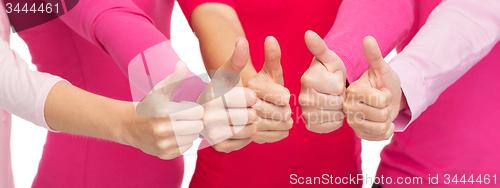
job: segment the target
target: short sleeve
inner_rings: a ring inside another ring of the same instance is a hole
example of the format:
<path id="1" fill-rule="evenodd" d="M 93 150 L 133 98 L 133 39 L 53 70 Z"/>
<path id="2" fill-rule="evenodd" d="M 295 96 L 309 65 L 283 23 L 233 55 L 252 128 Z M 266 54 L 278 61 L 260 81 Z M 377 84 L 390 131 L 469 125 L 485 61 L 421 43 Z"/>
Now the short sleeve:
<path id="1" fill-rule="evenodd" d="M 195 8 L 200 5 L 206 3 L 218 3 L 225 4 L 234 8 L 234 4 L 233 0 L 178 0 L 178 2 L 186 18 L 190 25 L 191 25 L 190 17 Z"/>

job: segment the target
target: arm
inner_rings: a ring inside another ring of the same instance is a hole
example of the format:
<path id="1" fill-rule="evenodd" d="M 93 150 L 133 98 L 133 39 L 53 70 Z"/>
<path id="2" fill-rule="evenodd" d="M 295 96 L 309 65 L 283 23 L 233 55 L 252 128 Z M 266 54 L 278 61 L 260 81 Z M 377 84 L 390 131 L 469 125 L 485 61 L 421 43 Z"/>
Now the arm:
<path id="1" fill-rule="evenodd" d="M 181 103 L 169 102 L 169 112 L 165 109 L 152 107 L 151 104 L 164 104 L 160 101 L 171 101 L 171 98 L 164 99 L 164 95 L 151 100 L 158 92 L 148 95 L 148 100 L 137 105 L 146 107 L 145 114 L 157 114 L 152 117 L 140 116 L 135 112 L 134 103 L 114 100 L 87 92 L 63 81 L 60 77 L 30 70 L 27 63 L 11 50 L 7 42 L 10 29 L 7 14 L 0 14 L 0 31 L 1 35 L 0 46 L 0 107 L 33 123 L 48 129 L 109 140 L 139 148 L 145 152 L 166 159 L 175 158 L 188 149 L 203 127 L 201 120 L 204 112 L 202 107 L 193 103 Z M 161 82 L 167 84 L 165 95 L 172 96 L 173 91 L 179 86 L 180 81 L 186 77 L 187 67 L 182 63 L 177 63 L 176 72 Z M 175 106 L 186 109 L 182 111 L 176 111 Z M 0 11 L 4 11 L 3 6 L 0 6 Z M 175 127 L 183 127 L 182 131 Z M 179 116 L 183 120 L 178 120 Z"/>
<path id="2" fill-rule="evenodd" d="M 148 73 L 151 79 L 153 85 L 155 85 L 169 75 L 172 74 L 179 59 L 166 37 L 159 31 L 155 27 L 153 21 L 132 2 L 128 0 L 112 0 L 108 1 L 94 0 L 80 0 L 80 2 L 70 11 L 59 18 L 71 28 L 82 36 L 100 47 L 113 57 L 120 67 L 129 78 L 131 83 L 140 90 L 143 94 L 142 96 L 134 97 L 135 101 L 141 100 L 145 95 L 151 91 L 151 84 L 143 79 L 144 74 Z M 195 101 L 197 96 L 203 89 L 205 85 L 200 79 L 190 79 L 179 87 L 179 91 L 185 95 L 176 94 L 178 100 L 186 100 Z M 192 72 L 188 72 L 188 77 L 196 77 Z M 138 59 L 141 63 L 132 63 Z M 141 62 L 144 55 L 146 62 Z M 146 63 L 148 70 L 144 71 Z"/>
<path id="3" fill-rule="evenodd" d="M 386 1 L 372 0 L 344 0 L 339 9 L 334 25 L 324 39 L 327 44 L 328 48 L 335 52 L 342 60 L 345 66 L 347 75 L 347 81 L 351 83 L 357 80 L 368 68 L 369 64 L 364 55 L 362 44 L 363 39 L 367 36 L 374 36 L 378 42 L 384 57 L 394 49 L 394 47 L 405 39 L 413 23 L 413 0 L 390 0 Z"/>
<path id="4" fill-rule="evenodd" d="M 175 158 L 187 150 L 198 136 L 203 126 L 201 119 L 203 115 L 203 108 L 193 103 L 169 103 L 170 106 L 192 107 L 186 110 L 174 113 L 168 113 L 163 109 L 159 118 L 139 116 L 135 111 L 134 104 L 130 102 L 119 101 L 96 95 L 75 87 L 56 76 L 30 70 L 26 62 L 21 59 L 17 53 L 11 51 L 7 43 L 2 40 L 0 44 L 0 107 L 31 122 L 48 129 L 109 140 L 138 148 L 149 154 L 165 159 Z M 175 127 L 183 127 L 183 131 L 176 131 Z M 181 121 L 174 118 L 184 116 Z M 184 67 L 184 77 L 188 67 Z M 162 104 L 160 99 L 154 103 Z M 149 106 L 147 109 L 158 109 Z M 174 80 L 179 80 L 182 76 Z"/>
<path id="5" fill-rule="evenodd" d="M 388 64 L 384 60 L 375 40 L 371 37 L 366 38 L 363 45 L 366 57 L 370 64 L 370 68 L 356 81 L 351 84 L 347 90 L 348 99 L 344 103 L 344 110 L 347 115 L 349 124 L 354 130 L 358 137 L 370 140 L 382 140 L 390 138 L 394 131 L 402 131 L 430 105 L 434 103 L 442 92 L 462 76 L 474 65 L 487 55 L 494 46 L 500 39 L 500 3 L 496 1 L 479 1 L 456 0 L 443 2 L 432 12 L 426 23 L 419 31 L 406 48 Z"/>
<path id="6" fill-rule="evenodd" d="M 258 143 L 273 142 L 286 138 L 293 123 L 289 102 L 290 98 L 290 92 L 284 86 L 283 73 L 280 62 L 281 52 L 278 42 L 274 37 L 268 37 L 265 41 L 265 61 L 262 70 L 257 73 L 251 63 L 250 58 L 240 73 L 243 84 L 256 92 L 258 100 L 253 107 L 256 111 L 258 118 L 256 122 L 257 126 L 257 132 L 253 137 L 253 141 Z M 200 47 L 207 71 L 216 70 L 224 64 L 231 55 L 235 47 L 233 41 L 240 37 L 245 37 L 244 32 L 238 17 L 235 11 L 231 6 L 232 0 L 208 0 L 208 1 L 217 3 L 206 3 L 207 0 L 182 0 L 179 2 L 192 26 L 192 27 L 200 41 Z"/>
<path id="7" fill-rule="evenodd" d="M 391 0 L 387 1 L 359 0 L 344 0 L 339 8 L 337 16 L 333 26 L 325 38 L 326 48 L 322 41 L 318 41 L 316 36 L 311 32 L 306 33 L 306 43 L 309 49 L 315 56 L 313 62 L 310 67 L 303 75 L 301 81 L 302 86 L 299 98 L 302 106 L 302 110 L 308 130 L 319 133 L 324 133 L 336 130 L 343 125 L 343 118 L 347 116 L 348 123 L 352 119 L 348 113 L 344 108 L 349 107 L 338 101 L 343 101 L 345 97 L 343 97 L 347 83 L 352 83 L 357 80 L 369 67 L 369 63 L 364 56 L 362 42 L 364 37 L 368 35 L 372 35 L 379 39 L 382 50 L 384 56 L 388 54 L 394 47 L 404 39 L 411 27 L 413 20 L 413 0 Z M 319 100 L 313 100 L 320 97 L 324 98 L 326 102 L 319 102 Z M 328 114 L 328 116 L 318 118 L 318 114 Z M 323 109 L 331 109 L 325 112 Z M 349 123 L 352 127 L 353 123 Z"/>
<path id="8" fill-rule="evenodd" d="M 403 51 L 391 60 L 390 66 L 399 76 L 401 80 L 401 88 L 406 99 L 400 103 L 408 106 L 407 110 L 401 111 L 395 121 L 396 131 L 402 131 L 422 113 L 426 108 L 434 103 L 442 92 L 456 81 L 484 57 L 485 57 L 500 39 L 500 2 L 492 0 L 469 1 L 465 0 L 456 0 L 452 1 L 445 1 L 433 10 L 426 23 Z"/>
<path id="9" fill-rule="evenodd" d="M 200 50 L 208 73 L 211 70 L 216 70 L 226 62 L 234 50 L 234 42 L 239 37 L 245 37 L 244 31 L 235 10 L 231 7 L 233 6 L 232 0 L 226 0 L 214 1 L 210 3 L 204 3 L 204 1 L 188 0 L 181 0 L 179 3 L 183 9 L 187 18 L 190 22 L 192 28 L 200 42 Z M 245 85 L 250 79 L 254 77 L 257 73 L 251 62 L 250 58 L 245 67 L 241 73 L 242 80 Z"/>

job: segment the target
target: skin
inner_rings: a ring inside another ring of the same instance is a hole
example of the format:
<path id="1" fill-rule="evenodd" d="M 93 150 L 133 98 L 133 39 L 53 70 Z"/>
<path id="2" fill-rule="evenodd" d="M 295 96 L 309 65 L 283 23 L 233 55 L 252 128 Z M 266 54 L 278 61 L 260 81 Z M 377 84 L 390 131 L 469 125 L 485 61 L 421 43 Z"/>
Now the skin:
<path id="1" fill-rule="evenodd" d="M 326 133 L 334 131 L 342 126 L 345 115 L 342 109 L 345 94 L 346 72 L 345 66 L 339 57 L 332 51 L 328 49 L 325 43 L 317 33 L 308 30 L 305 35 L 305 41 L 311 53 L 315 55 L 309 69 L 305 72 L 301 78 L 301 92 L 299 96 L 299 101 L 302 107 L 302 112 L 305 119 L 308 130 L 318 133 Z"/>
<path id="2" fill-rule="evenodd" d="M 396 72 L 391 69 L 391 68 L 383 58 L 376 40 L 373 37 L 369 36 L 363 40 L 363 47 L 366 59 L 370 62 L 370 67 L 359 79 L 351 84 L 347 89 L 347 98 L 344 103 L 344 111 L 347 115 L 347 121 L 353 129 L 358 137 L 368 140 L 375 141 L 386 140 L 390 138 L 394 132 L 394 124 L 392 123 L 402 109 L 407 107 L 406 99 L 402 93 L 400 84 L 400 80 Z"/>
<path id="3" fill-rule="evenodd" d="M 257 131 L 253 137 L 253 142 L 260 143 L 275 142 L 283 139 L 287 137 L 292 126 L 291 111 L 289 103 L 290 93 L 284 86 L 283 77 L 280 62 L 281 53 L 278 42 L 272 37 L 268 37 L 265 42 L 265 52 L 266 58 L 263 69 L 257 73 L 249 58 L 240 74 L 243 85 L 255 91 L 258 99 L 254 107 L 258 117 L 256 121 Z M 231 7 L 223 4 L 215 3 L 205 3 L 195 8 L 191 16 L 191 24 L 200 42 L 200 47 L 205 66 L 208 70 L 215 70 L 222 66 L 228 56 L 229 58 L 234 48 L 233 42 L 239 37 L 246 37 L 235 10 Z"/>
<path id="4" fill-rule="evenodd" d="M 105 139 L 132 146 L 137 148 L 148 154 L 164 159 L 174 159 L 189 149 L 203 128 L 202 118 L 205 110 L 200 105 L 190 102 L 172 103 L 172 94 L 186 76 L 187 68 L 183 62 L 179 62 L 174 73 L 158 84 L 148 96 L 138 104 L 115 100 L 90 93 L 64 82 L 58 82 L 50 91 L 47 97 L 44 110 L 47 123 L 54 130 L 75 134 Z M 175 113 L 169 113 L 168 111 L 175 111 Z M 164 108 L 168 106 L 168 110 Z"/>
<path id="5" fill-rule="evenodd" d="M 52 130 L 109 140 L 141 149 L 145 153 L 156 156 L 162 159 L 173 159 L 184 153 L 192 146 L 194 141 L 202 134 L 208 139 L 221 136 L 216 134 L 229 127 L 211 126 L 221 120 L 228 120 L 233 124 L 240 125 L 240 128 L 232 128 L 234 134 L 213 144 L 218 151 L 230 152 L 241 148 L 248 144 L 256 130 L 256 126 L 252 123 L 256 120 L 256 112 L 251 108 L 257 100 L 255 92 L 247 88 L 232 86 L 230 91 L 225 93 L 224 98 L 228 101 L 227 106 L 215 102 L 217 98 L 211 97 L 208 101 L 200 98 L 207 98 L 206 92 L 202 92 L 198 98 L 200 104 L 191 102 L 172 102 L 173 93 L 186 77 L 187 73 L 187 66 L 182 62 L 178 62 L 174 73 L 156 85 L 144 100 L 139 103 L 135 103 L 115 100 L 90 93 L 62 81 L 55 84 L 51 89 L 47 97 L 44 109 L 45 119 Z M 241 71 L 248 59 L 248 42 L 244 39 L 237 43 L 233 58 L 223 65 L 220 70 L 232 71 L 234 76 Z M 205 91 L 226 91 L 224 87 L 230 76 L 223 74 L 217 74 Z M 220 116 L 221 109 L 228 112 L 230 116 Z"/>
<path id="6" fill-rule="evenodd" d="M 373 37 L 369 36 L 364 39 L 363 44 L 365 55 L 370 64 L 370 68 L 356 81 L 352 83 L 345 90 L 346 76 L 346 71 L 343 62 L 333 51 L 329 50 L 323 40 L 315 33 L 311 31 L 307 31 L 305 35 L 305 40 L 309 49 L 315 56 L 310 68 L 304 73 L 301 80 L 302 86 L 299 100 L 302 106 L 303 114 L 306 120 L 306 126 L 311 131 L 319 133 L 326 133 L 334 131 L 342 126 L 344 116 L 347 117 L 347 122 L 353 129 L 358 137 L 366 140 L 375 141 L 386 140 L 390 138 L 394 132 L 394 124 L 392 123 L 402 109 L 407 107 L 406 100 L 401 90 L 399 77 L 391 68 L 383 58 L 377 43 Z"/>
<path id="7" fill-rule="evenodd" d="M 203 121 L 206 127 L 202 134 L 217 151 L 225 152 L 229 152 L 240 149 L 247 145 L 252 141 L 252 137 L 255 133 L 257 129 L 255 122 L 257 116 L 254 108 L 251 107 L 255 105 L 257 99 L 256 94 L 253 90 L 243 87 L 240 79 L 239 74 L 244 68 L 249 57 L 249 52 L 248 43 L 245 38 L 240 38 L 236 43 L 236 47 L 234 52 L 230 59 L 216 71 L 212 75 L 212 81 L 200 95 L 196 101 L 206 109 Z M 222 94 L 224 101 L 220 97 Z M 235 82 L 238 83 L 233 87 Z"/>

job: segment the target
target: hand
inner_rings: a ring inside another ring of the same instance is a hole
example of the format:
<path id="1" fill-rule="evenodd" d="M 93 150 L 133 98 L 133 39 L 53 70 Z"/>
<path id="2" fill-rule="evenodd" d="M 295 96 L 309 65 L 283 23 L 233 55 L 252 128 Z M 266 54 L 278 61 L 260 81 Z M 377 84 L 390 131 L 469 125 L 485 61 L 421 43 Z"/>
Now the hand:
<path id="1" fill-rule="evenodd" d="M 181 103 L 172 102 L 173 93 L 186 77 L 187 73 L 187 68 L 183 61 L 178 61 L 175 72 L 156 85 L 146 98 L 136 105 L 136 113 L 128 116 L 133 120 L 126 123 L 125 139 L 127 144 L 140 149 L 146 153 L 160 157 L 162 159 L 172 159 L 177 157 L 185 152 L 193 145 L 193 141 L 197 139 L 203 128 L 203 124 L 202 120 L 204 113 L 203 107 L 193 102 L 179 102 Z"/>
<path id="2" fill-rule="evenodd" d="M 333 51 L 329 50 L 324 42 L 319 35 L 311 31 L 307 31 L 305 35 L 305 41 L 311 53 L 315 55 L 309 69 L 304 74 L 301 79 L 301 92 L 299 96 L 299 102 L 302 107 L 302 114 L 306 121 L 306 126 L 308 130 L 318 133 L 326 133 L 334 131 L 338 129 L 342 126 L 345 115 L 342 109 L 345 94 L 346 70 L 342 61 Z"/>
<path id="3" fill-rule="evenodd" d="M 368 140 L 376 141 L 389 139 L 394 132 L 394 125 L 392 122 L 397 116 L 399 112 L 402 93 L 400 87 L 400 80 L 398 76 L 385 61 L 382 56 L 376 40 L 373 37 L 369 36 L 363 40 L 363 46 L 365 55 L 370 64 L 370 68 L 356 81 L 351 84 L 347 89 L 347 98 L 344 104 L 344 110 L 347 115 L 347 122 L 353 129 L 358 137 Z"/>
<path id="4" fill-rule="evenodd" d="M 236 47 L 232 56 L 228 62 L 215 71 L 210 72 L 212 80 L 209 85 L 199 96 L 197 102 L 203 105 L 205 112 L 203 120 L 206 129 L 201 133 L 213 147 L 218 151 L 225 152 L 229 152 L 240 149 L 247 145 L 251 142 L 252 138 L 256 131 L 256 126 L 254 123 L 256 119 L 256 112 L 252 107 L 256 101 L 256 95 L 253 90 L 243 87 L 239 74 L 246 64 L 249 58 L 249 49 L 247 40 L 243 38 L 239 38 L 236 43 Z"/>
<path id="5" fill-rule="evenodd" d="M 252 140 L 257 143 L 275 142 L 286 138 L 289 134 L 289 129 L 291 129 L 293 124 L 293 120 L 291 117 L 291 109 L 289 103 L 290 97 L 290 93 L 288 89 L 284 87 L 283 72 L 280 63 L 281 53 L 279 45 L 276 39 L 270 36 L 265 39 L 265 61 L 262 70 L 254 77 L 247 82 L 247 87 L 255 91 L 258 99 L 254 107 L 256 109 L 257 117 L 257 131 Z"/>

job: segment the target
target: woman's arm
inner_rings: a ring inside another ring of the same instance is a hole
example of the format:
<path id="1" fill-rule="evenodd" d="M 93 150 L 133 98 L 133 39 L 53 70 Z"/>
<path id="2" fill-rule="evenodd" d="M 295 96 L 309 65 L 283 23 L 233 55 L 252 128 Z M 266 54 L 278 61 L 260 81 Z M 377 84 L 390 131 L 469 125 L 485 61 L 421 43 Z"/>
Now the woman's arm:
<path id="1" fill-rule="evenodd" d="M 59 131 L 109 140 L 139 148 L 145 152 L 166 159 L 175 158 L 188 149 L 203 128 L 202 118 L 204 113 L 202 107 L 193 103 L 179 103 L 171 102 L 172 97 L 167 99 L 169 106 L 169 112 L 164 108 L 156 108 L 149 103 L 142 102 L 138 104 L 146 107 L 146 114 L 158 114 L 153 117 L 145 117 L 137 114 L 133 103 L 114 100 L 87 92 L 64 81 L 59 77 L 45 73 L 38 72 L 30 70 L 27 63 L 16 53 L 10 49 L 9 44 L 5 41 L 9 38 L 10 25 L 6 14 L 0 14 L 0 31 L 1 35 L 0 44 L 0 107 L 33 123 L 53 131 Z M 183 63 L 177 63 L 175 73 L 165 79 L 162 83 L 173 83 L 167 85 L 166 95 L 171 97 L 180 80 L 186 78 L 187 68 Z M 159 96 L 152 104 L 163 104 L 165 96 Z M 176 111 L 175 107 L 184 107 L 184 110 Z M 159 92 L 152 92 L 149 98 Z M 181 121 L 175 117 L 184 117 Z M 5 10 L 0 5 L 0 12 Z M 183 127 L 180 131 L 177 127 Z"/>
<path id="2" fill-rule="evenodd" d="M 414 4 L 413 0 L 344 0 L 339 8 L 337 16 L 333 26 L 324 39 L 329 49 L 335 52 L 342 60 L 346 68 L 347 80 L 350 84 L 355 81 L 369 68 L 369 64 L 364 55 L 362 43 L 365 36 L 372 36 L 376 38 L 378 42 L 384 57 L 389 53 L 401 42 L 405 39 L 413 23 L 414 9 Z"/>
<path id="3" fill-rule="evenodd" d="M 244 31 L 237 15 L 234 9 L 232 0 L 217 0 L 208 2 L 197 0 L 180 0 L 179 3 L 183 9 L 187 18 L 191 24 L 192 28 L 200 42 L 200 49 L 207 71 L 216 70 L 226 62 L 234 50 L 234 42 L 239 37 L 245 37 Z M 258 73 L 255 69 L 252 64 L 250 59 L 241 73 L 241 77 L 244 84 L 245 84 Z"/>
<path id="4" fill-rule="evenodd" d="M 500 2 L 484 0 L 480 1 L 456 0 L 443 2 L 433 11 L 424 25 L 401 53 L 394 58 L 387 64 L 383 58 L 375 40 L 371 37 L 367 37 L 363 44 L 367 60 L 371 63 L 370 68 L 356 81 L 351 84 L 346 91 L 348 97 L 344 103 L 344 110 L 347 115 L 349 124 L 354 130 L 358 137 L 369 140 L 382 140 L 390 138 L 394 131 L 402 131 L 424 111 L 430 105 L 434 103 L 442 92 L 462 76 L 473 66 L 486 56 L 500 39 Z"/>
<path id="5" fill-rule="evenodd" d="M 434 103 L 442 92 L 456 81 L 484 57 L 485 57 L 500 39 L 500 2 L 493 0 L 479 0 L 475 1 L 465 0 L 455 0 L 453 1 L 446 1 L 436 7 L 430 15 L 426 23 L 403 51 L 395 57 L 389 63 L 391 67 L 399 76 L 401 80 L 401 88 L 406 99 L 402 104 L 408 106 L 407 111 L 401 111 L 395 121 L 396 131 L 402 131 L 422 113 L 426 108 Z"/>
<path id="6" fill-rule="evenodd" d="M 134 97 L 134 100 L 141 99 L 152 90 L 150 83 L 142 79 L 144 72 L 149 73 L 153 85 L 155 85 L 169 75 L 171 75 L 175 69 L 176 64 L 180 59 L 175 52 L 167 39 L 161 32 L 156 29 L 152 20 L 130 0 L 109 0 L 105 1 L 97 0 L 80 0 L 78 4 L 66 14 L 59 18 L 76 32 L 93 43 L 99 46 L 115 59 L 121 69 L 129 78 L 131 83 L 145 95 L 141 97 Z M 186 100 L 195 101 L 198 95 L 203 89 L 205 85 L 201 79 L 195 77 L 193 73 L 189 71 L 187 76 L 195 78 L 189 79 L 179 87 L 179 92 L 184 94 L 176 94 L 178 100 Z M 130 63 L 138 59 L 141 61 L 140 63 Z M 144 64 L 147 65 L 148 70 L 144 71 L 145 67 Z M 142 62 L 143 57 L 148 62 Z"/>
<path id="7" fill-rule="evenodd" d="M 53 131 L 59 131 L 109 140 L 138 148 L 149 154 L 165 159 L 171 159 L 177 157 L 191 147 L 193 141 L 197 138 L 203 127 L 202 119 L 204 111 L 202 107 L 194 103 L 180 103 L 168 102 L 170 107 L 182 107 L 186 110 L 179 111 L 169 108 L 168 113 L 165 109 L 150 107 L 146 108 L 155 111 L 160 111 L 161 117 L 145 117 L 137 114 L 133 103 L 115 100 L 90 93 L 71 85 L 60 78 L 49 74 L 32 71 L 28 68 L 27 63 L 21 59 L 17 53 L 11 51 L 7 43 L 2 40 L 0 44 L 0 107 L 33 123 Z M 185 77 L 187 69 L 184 64 L 184 76 L 176 76 L 181 79 Z M 172 117 L 183 116 L 182 121 Z M 166 87 L 176 87 L 176 84 L 170 84 Z M 161 100 L 156 100 L 158 104 L 163 104 Z M 174 127 L 183 127 L 181 131 Z"/>
<path id="8" fill-rule="evenodd" d="M 258 117 L 257 124 L 257 132 L 253 137 L 253 141 L 258 143 L 271 142 L 275 142 L 287 137 L 289 133 L 288 130 L 292 127 L 293 121 L 291 117 L 291 111 L 289 103 L 290 93 L 284 86 L 283 74 L 280 62 L 281 52 L 278 42 L 274 37 L 268 37 L 264 44 L 266 58 L 262 70 L 257 74 L 249 58 L 247 63 L 240 74 L 243 84 L 257 93 L 258 101 L 254 106 Z M 234 9 L 232 0 L 180 0 L 179 3 L 183 8 L 184 12 L 197 36 L 200 41 L 200 46 L 207 70 L 216 70 L 224 64 L 231 55 L 235 47 L 232 41 L 245 36 L 244 32 L 238 17 Z"/>

